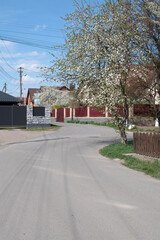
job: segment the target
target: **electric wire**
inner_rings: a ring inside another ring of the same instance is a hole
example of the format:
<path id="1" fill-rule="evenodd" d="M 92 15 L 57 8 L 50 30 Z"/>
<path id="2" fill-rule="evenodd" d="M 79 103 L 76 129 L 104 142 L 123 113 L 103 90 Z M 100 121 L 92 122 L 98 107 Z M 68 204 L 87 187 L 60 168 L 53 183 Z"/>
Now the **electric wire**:
<path id="1" fill-rule="evenodd" d="M 11 93 L 18 92 L 16 91 L 20 88 L 18 86 L 17 88 L 13 90 L 8 90 L 7 88 L 7 92 Z"/>
<path id="2" fill-rule="evenodd" d="M 14 33 L 23 34 L 37 36 L 47 37 L 56 38 L 63 39 L 63 37 L 53 35 L 55 36 L 52 35 L 42 34 L 40 34 L 26 32 L 13 31 L 9 30 L 1 30 L 1 32 L 5 32 Z"/>
<path id="3" fill-rule="evenodd" d="M 11 78 L 15 80 L 18 80 L 16 78 L 12 76 L 7 72 L 5 70 L 1 65 L 0 67 L 0 71 L 9 78 Z"/>
<path id="4" fill-rule="evenodd" d="M 3 56 L 2 51 L 1 53 L 1 49 L 0 51 L 1 57 L 0 58 L 3 59 L 1 60 L 7 64 L 7 66 L 8 66 L 13 70 L 16 72 L 17 72 L 7 61 Z"/>
<path id="5" fill-rule="evenodd" d="M 57 45 L 60 47 L 59 45 L 61 45 L 61 44 L 49 41 L 36 39 L 25 37 L 14 36 L 8 35 L 0 35 L 0 39 L 2 40 L 9 41 L 22 44 L 26 45 L 30 45 L 30 46 L 42 48 L 50 50 L 52 47 L 56 46 L 56 49 L 54 50 L 58 50 Z"/>
<path id="6" fill-rule="evenodd" d="M 7 50 L 8 53 L 17 65 L 18 65 L 18 64 L 13 56 L 7 47 L 4 40 L 1 40 L 3 44 L 4 45 L 6 50 Z"/>

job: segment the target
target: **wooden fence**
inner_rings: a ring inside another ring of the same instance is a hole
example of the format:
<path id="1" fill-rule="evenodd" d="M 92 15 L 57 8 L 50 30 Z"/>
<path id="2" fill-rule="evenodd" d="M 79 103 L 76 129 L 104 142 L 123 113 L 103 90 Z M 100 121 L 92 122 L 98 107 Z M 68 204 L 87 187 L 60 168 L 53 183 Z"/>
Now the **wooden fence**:
<path id="1" fill-rule="evenodd" d="M 145 155 L 153 157 L 160 158 L 160 134 L 156 133 L 134 133 L 133 136 L 134 148 L 134 152 L 143 155 Z"/>

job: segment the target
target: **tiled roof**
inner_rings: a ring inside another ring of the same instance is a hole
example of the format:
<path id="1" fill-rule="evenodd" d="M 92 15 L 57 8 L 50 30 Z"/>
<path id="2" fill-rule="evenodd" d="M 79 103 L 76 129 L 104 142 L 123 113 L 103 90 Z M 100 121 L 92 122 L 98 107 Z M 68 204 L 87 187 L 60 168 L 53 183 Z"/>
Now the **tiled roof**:
<path id="1" fill-rule="evenodd" d="M 4 102 L 8 103 L 6 102 L 15 103 L 19 103 L 23 101 L 15 97 L 1 91 L 0 92 L 0 100 L 1 104 L 2 102 L 6 103 Z"/>

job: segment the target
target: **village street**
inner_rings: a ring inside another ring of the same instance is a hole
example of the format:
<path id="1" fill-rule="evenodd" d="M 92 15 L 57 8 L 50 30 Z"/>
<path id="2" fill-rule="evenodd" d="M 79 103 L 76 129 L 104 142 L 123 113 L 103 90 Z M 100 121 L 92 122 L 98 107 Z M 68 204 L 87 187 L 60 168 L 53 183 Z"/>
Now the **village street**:
<path id="1" fill-rule="evenodd" d="M 0 148 L 0 239 L 5 240 L 160 240 L 160 181 L 154 179 L 142 173 L 127 168 L 116 161 L 105 158 L 99 154 L 98 150 L 104 146 L 119 140 L 117 133 L 111 128 L 88 125 L 84 125 L 59 123 L 61 127 L 58 131 L 44 132 L 39 136 L 35 136 L 30 139 L 22 139 L 17 142 L 14 141 Z M 15 134 L 12 130 L 10 134 Z"/>

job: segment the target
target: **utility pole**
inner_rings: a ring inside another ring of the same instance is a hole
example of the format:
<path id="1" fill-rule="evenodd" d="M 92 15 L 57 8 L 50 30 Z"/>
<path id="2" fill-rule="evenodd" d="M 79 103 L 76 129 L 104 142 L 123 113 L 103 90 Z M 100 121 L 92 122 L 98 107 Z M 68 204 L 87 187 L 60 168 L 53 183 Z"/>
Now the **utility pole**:
<path id="1" fill-rule="evenodd" d="M 23 71 L 21 70 L 24 68 L 20 67 L 19 69 L 20 77 L 20 99 L 22 99 L 22 75 Z"/>
<path id="2" fill-rule="evenodd" d="M 7 89 L 7 84 L 5 83 L 2 90 L 3 91 L 6 93 Z"/>
<path id="3" fill-rule="evenodd" d="M 24 88 L 24 106 L 26 106 L 26 88 Z"/>
<path id="4" fill-rule="evenodd" d="M 5 82 L 4 86 L 5 94 L 7 90 L 7 84 Z"/>

